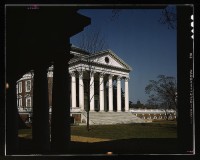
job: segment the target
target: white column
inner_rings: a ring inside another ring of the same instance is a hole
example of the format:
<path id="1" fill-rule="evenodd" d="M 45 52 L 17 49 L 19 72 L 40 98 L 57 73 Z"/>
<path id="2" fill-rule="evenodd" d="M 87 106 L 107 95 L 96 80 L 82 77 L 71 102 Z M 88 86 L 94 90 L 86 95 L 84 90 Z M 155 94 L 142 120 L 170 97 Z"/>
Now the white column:
<path id="1" fill-rule="evenodd" d="M 104 111 L 104 80 L 103 76 L 105 76 L 101 73 L 100 72 L 99 81 L 99 94 L 100 98 L 99 96 L 100 106 L 100 111 Z"/>
<path id="2" fill-rule="evenodd" d="M 107 81 L 104 81 L 104 111 L 106 111 L 108 106 L 107 94 L 108 94 L 106 87 Z"/>
<path id="3" fill-rule="evenodd" d="M 120 112 L 121 110 L 121 78 L 119 75 L 117 78 L 117 111 Z"/>
<path id="4" fill-rule="evenodd" d="M 129 91 L 128 82 L 129 78 L 125 78 L 125 111 L 129 111 Z"/>
<path id="5" fill-rule="evenodd" d="M 91 72 L 90 75 L 90 111 L 94 111 L 94 72 Z"/>
<path id="6" fill-rule="evenodd" d="M 71 77 L 71 102 L 72 102 L 71 106 L 72 108 L 76 108 L 76 77 L 74 72 L 72 72 L 70 73 Z"/>
<path id="7" fill-rule="evenodd" d="M 84 89 L 83 76 L 83 72 L 79 72 L 79 108 L 80 106 L 81 110 L 84 110 Z"/>
<path id="8" fill-rule="evenodd" d="M 109 85 L 108 83 L 109 87 L 109 105 L 108 110 L 112 112 L 113 110 L 113 80 L 112 79 L 113 75 L 109 75 Z"/>

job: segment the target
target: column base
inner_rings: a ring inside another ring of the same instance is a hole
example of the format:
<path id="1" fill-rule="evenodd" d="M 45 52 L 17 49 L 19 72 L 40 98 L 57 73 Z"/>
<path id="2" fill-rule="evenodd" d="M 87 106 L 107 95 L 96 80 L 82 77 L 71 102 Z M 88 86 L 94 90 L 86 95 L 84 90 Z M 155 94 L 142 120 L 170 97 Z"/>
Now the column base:
<path id="1" fill-rule="evenodd" d="M 91 110 L 88 112 L 97 112 L 95 110 Z"/>
<path id="2" fill-rule="evenodd" d="M 80 108 L 80 111 L 87 111 L 83 108 Z"/>
<path id="3" fill-rule="evenodd" d="M 106 112 L 104 110 L 100 110 L 99 112 Z"/>
<path id="4" fill-rule="evenodd" d="M 118 112 L 123 112 L 121 110 L 119 111 L 115 111 Z"/>

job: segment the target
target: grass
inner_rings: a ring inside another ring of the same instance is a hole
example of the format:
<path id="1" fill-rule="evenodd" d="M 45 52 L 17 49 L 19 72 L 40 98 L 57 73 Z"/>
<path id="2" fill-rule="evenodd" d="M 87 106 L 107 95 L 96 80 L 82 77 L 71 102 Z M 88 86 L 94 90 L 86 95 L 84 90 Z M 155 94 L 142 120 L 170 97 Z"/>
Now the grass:
<path id="1" fill-rule="evenodd" d="M 23 138 L 32 139 L 32 129 L 22 129 L 18 130 L 18 136 Z"/>
<path id="2" fill-rule="evenodd" d="M 72 140 L 75 141 L 82 141 L 87 142 L 91 140 L 91 141 L 95 141 L 95 137 L 98 141 L 105 140 L 117 140 L 122 139 L 143 138 L 177 138 L 177 126 L 175 121 L 155 121 L 157 122 L 149 123 L 145 123 L 139 124 L 141 123 L 130 124 L 110 125 L 98 125 L 90 126 L 90 130 L 88 131 L 87 132 L 86 126 L 71 126 L 71 130 Z M 28 139 L 32 138 L 31 131 L 31 129 L 23 129 L 19 130 L 19 137 L 29 138 Z"/>
<path id="3" fill-rule="evenodd" d="M 86 130 L 86 126 L 72 126 L 71 129 L 71 135 L 73 135 L 85 137 L 99 138 L 115 140 L 123 139 L 140 138 L 177 138 L 177 127 L 175 122 L 168 121 L 170 122 L 155 122 L 151 123 L 135 124 L 131 124 L 111 125 L 107 125 L 91 126 L 91 130 L 89 131 Z"/>

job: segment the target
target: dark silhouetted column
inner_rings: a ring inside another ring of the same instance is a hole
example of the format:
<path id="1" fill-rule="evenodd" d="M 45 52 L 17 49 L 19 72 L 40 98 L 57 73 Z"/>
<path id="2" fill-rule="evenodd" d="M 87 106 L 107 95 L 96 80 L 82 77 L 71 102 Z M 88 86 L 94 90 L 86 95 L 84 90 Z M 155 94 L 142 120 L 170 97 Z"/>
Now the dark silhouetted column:
<path id="1" fill-rule="evenodd" d="M 18 120 L 16 95 L 16 82 L 13 80 L 7 81 L 6 98 L 6 155 L 16 154 L 18 151 L 19 144 L 18 143 L 18 123 L 17 119 Z"/>
<path id="2" fill-rule="evenodd" d="M 39 153 L 43 153 L 47 152 L 50 148 L 50 141 L 49 122 L 49 113 L 48 94 L 48 86 L 47 75 L 47 71 L 46 67 L 39 67 L 34 70 L 34 76 L 33 95 L 33 117 L 32 132 L 32 136 L 33 146 L 34 152 Z"/>
<path id="3" fill-rule="evenodd" d="M 70 103 L 69 84 L 70 80 L 68 68 L 68 64 L 70 57 L 70 46 L 71 45 L 66 45 L 66 49 L 62 52 L 57 54 L 54 60 L 54 69 L 53 82 L 52 103 L 52 112 L 51 133 L 51 143 L 52 151 L 58 153 L 66 152 L 67 150 L 68 145 L 70 141 Z M 68 43 L 69 44 L 69 40 Z"/>

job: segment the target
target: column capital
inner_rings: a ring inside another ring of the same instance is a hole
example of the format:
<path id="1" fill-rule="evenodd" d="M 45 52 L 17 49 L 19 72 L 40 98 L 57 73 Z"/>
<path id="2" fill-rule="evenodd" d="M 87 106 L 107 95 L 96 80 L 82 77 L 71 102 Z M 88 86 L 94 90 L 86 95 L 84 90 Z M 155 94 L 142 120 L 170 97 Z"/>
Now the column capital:
<path id="1" fill-rule="evenodd" d="M 99 77 L 103 78 L 104 77 L 104 73 L 99 73 Z"/>
<path id="2" fill-rule="evenodd" d="M 72 77 L 76 76 L 76 73 L 73 71 L 69 72 L 69 73 L 71 76 Z"/>
<path id="3" fill-rule="evenodd" d="M 79 78 L 83 78 L 83 71 L 78 71 L 79 77 Z"/>
<path id="4" fill-rule="evenodd" d="M 122 77 L 121 76 L 117 76 L 117 80 L 120 81 Z"/>
<path id="5" fill-rule="evenodd" d="M 90 71 L 90 76 L 95 76 L 93 75 L 97 72 L 93 71 Z"/>
<path id="6" fill-rule="evenodd" d="M 112 74 L 110 74 L 109 76 L 110 80 L 114 75 Z"/>
<path id="7" fill-rule="evenodd" d="M 125 81 L 128 81 L 130 78 L 129 77 L 125 77 Z"/>

